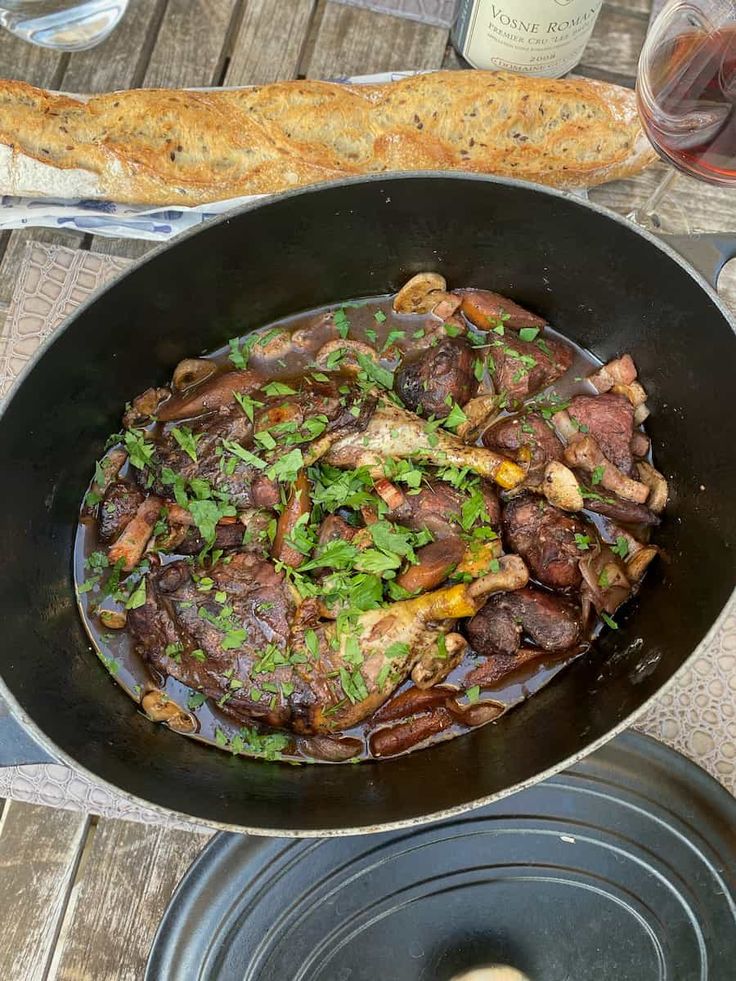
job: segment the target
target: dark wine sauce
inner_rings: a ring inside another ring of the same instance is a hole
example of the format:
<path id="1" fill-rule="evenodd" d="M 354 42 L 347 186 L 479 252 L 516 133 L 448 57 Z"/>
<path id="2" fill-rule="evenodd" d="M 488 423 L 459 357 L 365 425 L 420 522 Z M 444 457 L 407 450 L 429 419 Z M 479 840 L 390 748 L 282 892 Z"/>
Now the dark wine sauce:
<path id="1" fill-rule="evenodd" d="M 117 608 L 108 600 L 96 605 L 98 594 L 78 591 L 89 574 L 84 562 L 90 554 L 105 547 L 98 542 L 96 519 L 83 517 L 78 524 L 74 553 L 74 576 L 80 612 L 94 651 L 120 686 L 137 702 L 151 689 L 159 689 L 196 719 L 197 731 L 184 735 L 223 749 L 243 726 L 222 712 L 212 700 L 201 701 L 197 692 L 175 679 L 152 670 L 133 649 L 132 641 L 126 630 L 107 630 L 100 621 L 96 611 Z M 404 330 L 407 337 L 399 343 L 406 349 L 426 342 L 412 339 L 411 335 L 426 323 L 426 316 L 396 315 L 391 308 L 391 296 L 379 296 L 362 301 L 354 306 L 345 305 L 350 322 L 350 338 L 374 344 L 380 350 L 392 330 Z M 582 645 L 579 649 L 562 655 L 541 657 L 506 676 L 495 686 L 483 686 L 481 700 L 489 699 L 503 704 L 507 710 L 519 704 L 549 683 L 561 670 L 587 650 L 590 645 Z M 255 356 L 250 356 L 254 367 L 267 367 L 271 379 L 290 379 L 304 373 L 312 361 L 314 353 L 332 336 L 324 325 L 325 314 L 339 308 L 332 305 L 280 320 L 257 332 L 266 338 L 276 327 L 293 332 L 310 327 L 314 342 L 308 351 L 277 360 L 261 361 Z M 577 394 L 595 394 L 594 387 L 584 378 L 601 366 L 601 361 L 548 326 L 544 333 L 571 345 L 574 353 L 572 366 L 560 380 L 543 394 L 565 399 Z M 483 659 L 470 651 L 443 684 L 461 688 L 462 677 Z M 313 761 L 300 747 L 303 739 L 292 737 L 290 746 L 279 754 L 279 758 L 295 764 Z M 364 747 L 360 760 L 372 759 L 367 746 L 368 721 L 342 733 L 360 739 Z M 229 347 L 224 347 L 208 357 L 216 361 L 222 371 L 230 370 Z M 433 738 L 432 742 L 449 739 L 469 730 L 458 723 Z M 586 511 L 586 516 L 602 530 L 600 516 Z M 172 554 L 160 556 L 164 564 L 183 557 Z M 380 310 L 385 314 L 386 320 L 378 324 L 373 315 Z M 394 694 L 405 690 L 413 684 L 408 679 Z M 154 436 L 157 427 L 154 423 L 148 430 Z M 127 463 L 120 473 L 123 478 L 127 471 Z M 396 362 L 386 361 L 387 366 L 394 367 Z"/>

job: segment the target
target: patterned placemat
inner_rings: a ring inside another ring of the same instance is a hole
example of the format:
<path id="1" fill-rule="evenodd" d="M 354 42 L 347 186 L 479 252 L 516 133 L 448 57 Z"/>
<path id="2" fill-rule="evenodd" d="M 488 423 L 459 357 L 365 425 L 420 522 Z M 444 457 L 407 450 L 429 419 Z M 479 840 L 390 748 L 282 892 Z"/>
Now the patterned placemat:
<path id="1" fill-rule="evenodd" d="M 666 743 L 695 761 L 722 782 L 732 793 L 736 793 L 736 605 L 734 601 L 724 622 L 709 643 L 702 645 L 694 661 L 640 719 L 636 728 Z M 130 264 L 128 260 L 60 247 L 28 242 L 5 326 L 0 337 L 0 397 L 4 396 L 41 341 L 57 328 L 67 315 L 93 291 L 122 272 Z M 180 817 L 168 816 L 137 806 L 77 772 L 56 764 L 0 767 L 0 796 L 126 819 L 190 828 L 199 826 Z"/>

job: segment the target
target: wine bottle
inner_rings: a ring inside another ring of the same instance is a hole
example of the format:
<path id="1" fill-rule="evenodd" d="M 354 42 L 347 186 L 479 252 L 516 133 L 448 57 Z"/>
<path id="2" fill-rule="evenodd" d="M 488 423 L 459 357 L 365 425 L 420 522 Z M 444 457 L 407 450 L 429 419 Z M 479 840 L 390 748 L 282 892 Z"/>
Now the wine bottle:
<path id="1" fill-rule="evenodd" d="M 502 69 L 535 76 L 558 77 L 568 72 L 578 64 L 602 6 L 602 0 L 461 0 L 451 37 L 455 49 L 472 67 L 484 69 Z"/>

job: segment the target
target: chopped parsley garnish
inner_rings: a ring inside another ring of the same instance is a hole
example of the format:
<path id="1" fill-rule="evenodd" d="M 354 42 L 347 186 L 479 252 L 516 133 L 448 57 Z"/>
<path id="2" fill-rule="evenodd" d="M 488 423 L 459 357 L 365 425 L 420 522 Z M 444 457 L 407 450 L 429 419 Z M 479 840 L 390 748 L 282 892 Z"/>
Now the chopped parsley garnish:
<path id="1" fill-rule="evenodd" d="M 356 355 L 358 363 L 361 369 L 361 374 L 365 375 L 367 379 L 375 382 L 382 387 L 390 391 L 393 389 L 394 381 L 394 377 L 393 372 L 379 364 L 371 358 L 359 351 Z"/>
<path id="2" fill-rule="evenodd" d="M 246 368 L 248 363 L 247 350 L 245 355 L 241 349 L 239 338 L 232 338 L 227 341 L 230 349 L 229 359 L 236 369 L 242 370 Z"/>
<path id="3" fill-rule="evenodd" d="M 374 318 L 379 324 L 385 322 L 387 318 L 386 314 L 381 310 L 377 310 L 374 314 Z M 402 337 L 404 332 L 401 330 Z"/>
<path id="4" fill-rule="evenodd" d="M 579 550 L 584 551 L 589 549 L 591 544 L 591 537 L 587 535 L 576 533 L 574 537 L 575 537 L 575 544 Z"/>
<path id="5" fill-rule="evenodd" d="M 191 691 L 187 698 L 187 708 L 192 711 L 194 711 L 203 705 L 206 700 L 205 695 L 200 692 Z"/>
<path id="6" fill-rule="evenodd" d="M 617 622 L 604 611 L 600 614 L 602 619 L 611 629 L 616 630 L 619 628 Z"/>
<path id="7" fill-rule="evenodd" d="M 343 308 L 338 308 L 333 314 L 333 322 L 338 332 L 339 336 L 343 339 L 347 338 L 350 330 L 350 322 Z"/>
<path id="8" fill-rule="evenodd" d="M 193 462 L 197 463 L 197 442 L 202 438 L 202 433 L 196 434 L 186 427 L 172 427 L 171 434 L 179 446 L 190 458 Z"/>
<path id="9" fill-rule="evenodd" d="M 264 406 L 264 403 L 254 399 L 248 395 L 236 392 L 235 391 L 234 397 L 249 420 L 249 421 L 253 422 L 254 418 L 254 409 Z"/>
<path id="10" fill-rule="evenodd" d="M 480 686 L 476 685 L 467 689 L 466 694 L 468 701 L 472 704 L 478 701 L 480 697 Z"/>
<path id="11" fill-rule="evenodd" d="M 146 600 L 146 578 L 141 578 L 141 579 L 129 597 L 125 604 L 125 608 L 131 610 L 137 609 L 145 604 Z"/>
<path id="12" fill-rule="evenodd" d="M 527 327 L 519 330 L 519 336 L 522 341 L 529 343 L 533 342 L 539 333 L 539 328 L 531 328 Z"/>
<path id="13" fill-rule="evenodd" d="M 605 472 L 605 465 L 599 465 L 594 468 L 591 475 L 591 482 L 594 486 L 600 483 L 603 479 Z"/>
<path id="14" fill-rule="evenodd" d="M 611 546 L 611 551 L 625 561 L 629 553 L 629 546 L 627 538 L 623 536 L 618 536 L 615 545 Z"/>
<path id="15" fill-rule="evenodd" d="M 286 396 L 296 394 L 296 390 L 290 386 L 282 382 L 277 381 L 273 381 L 262 387 L 262 391 L 269 396 Z"/>
<path id="16" fill-rule="evenodd" d="M 454 403 L 449 414 L 447 416 L 444 421 L 444 427 L 453 431 L 459 426 L 467 422 L 468 420 L 467 416 L 459 404 Z"/>
<path id="17" fill-rule="evenodd" d="M 140 430 L 130 429 L 125 432 L 123 439 L 131 465 L 142 471 L 149 463 L 155 451 L 154 444 L 146 442 L 144 433 Z"/>

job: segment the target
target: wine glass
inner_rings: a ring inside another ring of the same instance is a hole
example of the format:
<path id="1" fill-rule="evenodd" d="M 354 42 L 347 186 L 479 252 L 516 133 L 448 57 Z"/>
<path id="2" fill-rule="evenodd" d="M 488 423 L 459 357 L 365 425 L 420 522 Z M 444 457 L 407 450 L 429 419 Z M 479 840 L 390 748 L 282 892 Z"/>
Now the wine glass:
<path id="1" fill-rule="evenodd" d="M 0 0 L 0 25 L 21 39 L 40 46 L 62 51 L 75 51 L 88 49 L 104 40 L 116 26 L 126 10 L 128 0 Z"/>
<path id="2" fill-rule="evenodd" d="M 638 108 L 644 130 L 659 155 L 679 170 L 703 180 L 722 185 L 736 186 L 736 6 L 733 0 L 670 0 L 653 23 L 640 56 L 637 84 Z"/>

